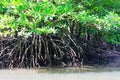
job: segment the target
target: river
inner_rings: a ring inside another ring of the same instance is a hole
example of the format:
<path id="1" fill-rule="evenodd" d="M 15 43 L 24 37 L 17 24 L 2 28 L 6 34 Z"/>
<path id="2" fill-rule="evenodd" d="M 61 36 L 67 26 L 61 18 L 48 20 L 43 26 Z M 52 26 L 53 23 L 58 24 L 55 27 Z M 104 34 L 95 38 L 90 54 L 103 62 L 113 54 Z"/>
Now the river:
<path id="1" fill-rule="evenodd" d="M 89 68 L 81 68 L 83 69 L 79 68 L 49 68 L 45 69 L 38 69 L 40 70 L 36 69 L 37 70 L 33 69 L 20 69 L 4 70 L 0 70 L 0 80 L 120 80 L 120 68 L 96 68 L 98 69 L 91 68 L 93 69 Z"/>

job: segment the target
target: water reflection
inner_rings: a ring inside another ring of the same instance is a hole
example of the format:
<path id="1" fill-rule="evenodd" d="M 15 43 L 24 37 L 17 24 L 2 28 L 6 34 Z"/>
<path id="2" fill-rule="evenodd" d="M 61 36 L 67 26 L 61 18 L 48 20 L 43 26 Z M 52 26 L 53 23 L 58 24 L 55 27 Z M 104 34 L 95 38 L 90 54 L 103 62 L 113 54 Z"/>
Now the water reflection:
<path id="1" fill-rule="evenodd" d="M 116 71 L 117 72 L 118 71 L 119 73 L 120 69 L 120 68 L 97 68 L 93 67 L 89 68 L 91 67 L 87 68 L 83 68 L 73 67 L 69 67 L 65 68 L 49 68 L 41 69 L 36 72 L 41 73 L 49 73 L 53 74 L 56 73 L 54 74 L 59 73 L 87 73 L 92 72 L 96 73 L 103 72 L 111 72 Z"/>
<path id="2" fill-rule="evenodd" d="M 120 68 L 96 68 L 98 69 L 94 68 L 81 68 L 83 69 L 79 68 L 45 68 L 47 69 L 42 69 L 38 70 L 30 69 L 26 70 L 28 69 L 23 69 L 7 70 L 0 70 L 0 80 L 120 80 L 119 78 L 120 72 Z"/>

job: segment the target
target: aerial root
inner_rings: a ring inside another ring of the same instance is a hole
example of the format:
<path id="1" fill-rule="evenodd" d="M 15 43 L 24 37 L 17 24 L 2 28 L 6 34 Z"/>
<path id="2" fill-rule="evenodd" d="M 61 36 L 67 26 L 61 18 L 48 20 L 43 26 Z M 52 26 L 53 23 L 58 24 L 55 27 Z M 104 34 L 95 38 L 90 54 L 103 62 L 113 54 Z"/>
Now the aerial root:
<path id="1" fill-rule="evenodd" d="M 79 65 L 81 61 L 78 60 L 81 60 L 77 58 L 81 58 L 80 56 L 82 53 L 83 52 L 81 47 L 77 45 L 79 43 L 77 43 L 72 39 L 70 35 L 66 37 L 65 38 L 57 35 L 58 36 L 48 35 L 38 35 L 36 34 L 31 37 L 24 39 L 26 38 L 20 38 L 17 40 L 13 42 L 15 43 L 6 44 L 8 41 L 5 42 L 0 45 L 4 44 L 4 48 L 3 46 L 0 46 L 1 47 L 2 47 L 0 55 L 0 61 L 6 66 L 4 67 L 11 68 L 17 67 L 20 68 L 37 68 L 43 66 L 73 66 L 73 64 L 77 62 Z"/>

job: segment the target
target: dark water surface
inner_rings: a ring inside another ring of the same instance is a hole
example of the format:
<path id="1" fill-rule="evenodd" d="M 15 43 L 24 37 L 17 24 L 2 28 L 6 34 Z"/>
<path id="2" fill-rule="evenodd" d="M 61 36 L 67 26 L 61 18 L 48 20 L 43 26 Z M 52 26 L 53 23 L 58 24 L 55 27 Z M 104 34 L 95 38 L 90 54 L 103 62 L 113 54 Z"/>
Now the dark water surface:
<path id="1" fill-rule="evenodd" d="M 22 69 L 6 70 L 0 70 L 0 80 L 120 80 L 120 68 L 75 68 L 69 67 L 71 68 L 48 68 L 36 70 L 34 69 Z"/>

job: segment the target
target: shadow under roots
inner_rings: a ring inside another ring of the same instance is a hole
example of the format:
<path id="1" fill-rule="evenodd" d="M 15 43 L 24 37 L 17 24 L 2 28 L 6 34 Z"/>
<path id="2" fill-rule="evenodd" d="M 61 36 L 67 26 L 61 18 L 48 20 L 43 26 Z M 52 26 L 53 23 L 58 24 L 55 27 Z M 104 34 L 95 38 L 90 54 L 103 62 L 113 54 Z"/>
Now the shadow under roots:
<path id="1" fill-rule="evenodd" d="M 24 38 L 20 37 L 16 39 L 14 38 L 1 38 L 0 41 L 0 68 L 36 68 L 50 66 L 54 67 L 55 66 L 61 67 L 70 66 L 80 66 L 82 65 L 82 61 L 83 51 L 76 38 L 70 35 L 64 36 L 66 37 L 62 37 L 59 35 L 38 35 L 36 34 L 31 37 L 27 38 Z"/>

